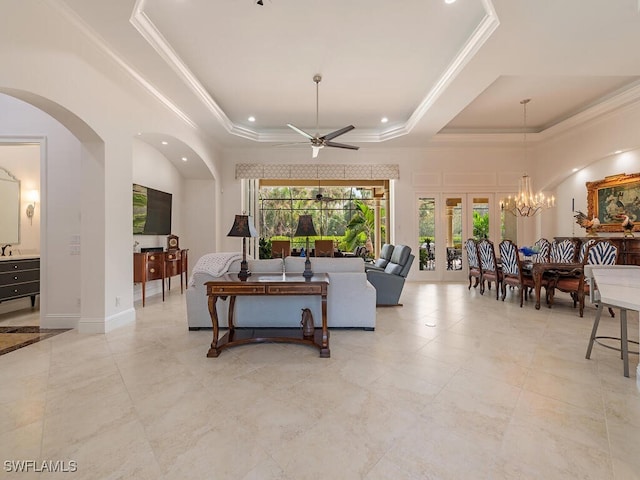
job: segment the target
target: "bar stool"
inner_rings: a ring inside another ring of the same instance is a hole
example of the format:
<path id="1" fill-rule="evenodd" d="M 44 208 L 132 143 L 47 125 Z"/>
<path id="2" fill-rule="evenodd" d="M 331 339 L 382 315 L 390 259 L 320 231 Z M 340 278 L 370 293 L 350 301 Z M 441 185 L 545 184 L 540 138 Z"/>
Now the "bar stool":
<path id="1" fill-rule="evenodd" d="M 600 300 L 600 295 L 596 287 L 595 283 L 590 275 L 591 271 L 587 269 L 586 274 L 589 275 L 588 280 L 590 283 L 590 298 L 591 302 L 598 305 L 596 314 L 585 358 L 590 359 L 591 354 L 594 342 L 606 348 L 621 352 L 621 358 L 623 361 L 623 372 L 625 377 L 629 378 L 629 361 L 628 359 L 629 353 L 636 354 L 640 353 L 637 351 L 630 351 L 628 345 L 631 343 L 638 345 L 638 341 L 628 340 L 627 319 L 627 309 L 613 306 L 620 309 L 620 337 L 602 336 L 598 336 L 597 332 L 602 312 L 605 306 L 611 308 L 612 306 L 604 304 Z M 620 347 L 615 347 L 604 343 L 599 340 L 614 340 L 620 342 Z"/>

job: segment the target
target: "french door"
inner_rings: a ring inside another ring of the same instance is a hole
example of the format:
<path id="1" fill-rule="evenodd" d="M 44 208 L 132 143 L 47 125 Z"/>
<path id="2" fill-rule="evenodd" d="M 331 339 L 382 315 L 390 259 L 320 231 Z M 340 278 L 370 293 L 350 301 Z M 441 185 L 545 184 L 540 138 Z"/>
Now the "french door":
<path id="1" fill-rule="evenodd" d="M 502 237 L 501 233 L 504 229 L 503 216 L 495 201 L 496 195 L 492 193 L 426 193 L 416 195 L 416 223 L 418 262 L 415 277 L 420 280 L 437 281 L 465 281 L 467 277 L 467 260 L 463 242 L 472 237 L 477 239 L 488 238 L 498 244 Z"/>

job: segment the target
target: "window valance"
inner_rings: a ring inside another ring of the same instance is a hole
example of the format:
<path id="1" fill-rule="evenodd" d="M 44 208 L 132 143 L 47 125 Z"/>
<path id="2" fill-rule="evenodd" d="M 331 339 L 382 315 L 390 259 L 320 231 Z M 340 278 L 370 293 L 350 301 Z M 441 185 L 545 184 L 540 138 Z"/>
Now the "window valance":
<path id="1" fill-rule="evenodd" d="M 399 164 L 251 164 L 243 163 L 236 165 L 236 179 L 347 179 L 359 179 L 376 180 L 399 179 Z"/>

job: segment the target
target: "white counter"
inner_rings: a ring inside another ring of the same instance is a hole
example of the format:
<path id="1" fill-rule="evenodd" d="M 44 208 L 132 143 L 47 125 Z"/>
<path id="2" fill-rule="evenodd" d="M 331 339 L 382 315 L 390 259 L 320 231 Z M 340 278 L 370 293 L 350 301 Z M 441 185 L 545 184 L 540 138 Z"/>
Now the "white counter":
<path id="1" fill-rule="evenodd" d="M 40 258 L 40 254 L 19 254 L 17 255 L 10 255 L 0 256 L 0 261 L 9 261 L 18 260 L 33 259 Z"/>
<path id="2" fill-rule="evenodd" d="M 604 304 L 628 310 L 640 311 L 640 266 L 593 266 L 585 265 L 585 277 L 594 279 L 599 293 L 600 301 Z M 636 370 L 636 378 L 640 385 L 640 363 Z"/>

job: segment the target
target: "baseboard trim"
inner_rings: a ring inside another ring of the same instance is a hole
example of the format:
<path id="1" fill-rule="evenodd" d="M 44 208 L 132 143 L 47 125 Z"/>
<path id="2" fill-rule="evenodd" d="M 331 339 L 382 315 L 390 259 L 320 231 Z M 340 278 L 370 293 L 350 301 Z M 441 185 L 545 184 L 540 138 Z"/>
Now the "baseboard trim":
<path id="1" fill-rule="evenodd" d="M 78 329 L 80 333 L 94 334 L 103 333 L 107 333 L 125 325 L 135 322 L 136 317 L 134 307 L 105 318 L 81 318 L 78 324 Z"/>

